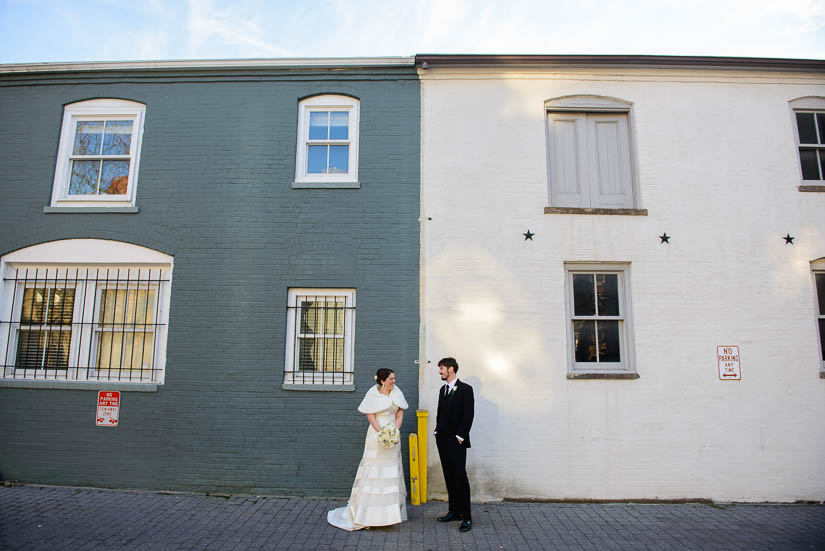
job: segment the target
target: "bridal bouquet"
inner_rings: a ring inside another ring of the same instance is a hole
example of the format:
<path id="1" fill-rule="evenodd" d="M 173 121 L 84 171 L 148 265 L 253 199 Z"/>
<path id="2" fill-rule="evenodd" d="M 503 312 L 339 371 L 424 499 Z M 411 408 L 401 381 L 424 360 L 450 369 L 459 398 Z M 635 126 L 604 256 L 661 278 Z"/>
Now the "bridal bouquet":
<path id="1" fill-rule="evenodd" d="M 400 431 L 394 424 L 390 423 L 383 426 L 378 433 L 378 442 L 385 448 L 391 448 L 400 442 Z"/>

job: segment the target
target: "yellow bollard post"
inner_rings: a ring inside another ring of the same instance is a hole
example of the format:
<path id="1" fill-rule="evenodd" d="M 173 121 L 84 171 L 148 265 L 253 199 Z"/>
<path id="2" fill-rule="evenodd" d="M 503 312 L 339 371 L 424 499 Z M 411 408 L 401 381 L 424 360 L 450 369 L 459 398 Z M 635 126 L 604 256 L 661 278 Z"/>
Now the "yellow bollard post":
<path id="1" fill-rule="evenodd" d="M 419 467 L 418 444 L 418 439 L 416 434 L 409 434 L 410 472 L 411 504 L 415 506 L 420 505 L 419 490 Z"/>
<path id="2" fill-rule="evenodd" d="M 427 474 L 427 468 L 428 464 L 427 460 L 428 440 L 429 433 L 427 428 L 428 410 L 417 410 L 418 428 L 418 435 L 420 435 L 418 439 L 419 481 L 419 487 L 420 501 L 422 504 L 427 503 L 428 499 Z"/>

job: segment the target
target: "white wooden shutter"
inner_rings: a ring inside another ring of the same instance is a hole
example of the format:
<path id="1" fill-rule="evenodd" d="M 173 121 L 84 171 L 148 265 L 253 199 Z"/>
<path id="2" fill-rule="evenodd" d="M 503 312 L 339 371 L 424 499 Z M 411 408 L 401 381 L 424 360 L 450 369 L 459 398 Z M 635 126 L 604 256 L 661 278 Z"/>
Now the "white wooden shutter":
<path id="1" fill-rule="evenodd" d="M 548 137 L 550 156 L 550 196 L 552 206 L 575 207 L 588 207 L 590 202 L 588 188 L 587 138 L 586 133 L 586 115 L 579 113 L 548 113 Z"/>
<path id="2" fill-rule="evenodd" d="M 588 113 L 587 118 L 588 169 L 590 196 L 590 206 L 596 208 L 632 208 L 632 187 L 627 117 L 626 113 L 608 113 L 602 114 Z"/>

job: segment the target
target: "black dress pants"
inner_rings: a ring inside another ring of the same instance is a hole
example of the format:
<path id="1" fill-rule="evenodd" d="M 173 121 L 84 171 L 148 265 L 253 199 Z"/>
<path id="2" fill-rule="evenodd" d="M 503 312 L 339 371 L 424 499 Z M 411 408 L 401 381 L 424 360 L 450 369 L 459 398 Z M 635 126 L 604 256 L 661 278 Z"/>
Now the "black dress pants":
<path id="1" fill-rule="evenodd" d="M 466 520 L 471 520 L 470 489 L 466 469 L 466 460 L 467 448 L 460 444 L 454 435 L 446 435 L 436 434 L 436 442 L 447 488 L 449 501 L 449 511 L 455 515 L 461 515 Z"/>

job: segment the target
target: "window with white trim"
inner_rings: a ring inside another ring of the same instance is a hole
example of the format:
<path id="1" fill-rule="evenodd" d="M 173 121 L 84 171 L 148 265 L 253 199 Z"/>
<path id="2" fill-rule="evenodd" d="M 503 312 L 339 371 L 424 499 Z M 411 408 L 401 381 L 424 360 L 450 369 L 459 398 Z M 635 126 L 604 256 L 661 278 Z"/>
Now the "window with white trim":
<path id="1" fill-rule="evenodd" d="M 794 117 L 794 126 L 796 145 L 798 152 L 801 175 L 803 185 L 825 186 L 825 98 L 807 97 L 794 100 L 790 102 Z"/>
<path id="2" fill-rule="evenodd" d="M 593 96 L 570 96 L 546 101 L 548 175 L 550 205 L 556 207 L 599 208 L 635 208 L 637 204 L 635 165 L 631 127 L 631 105 L 620 100 Z"/>
<path id="3" fill-rule="evenodd" d="M 285 384 L 308 385 L 354 385 L 354 367 L 355 289 L 301 289 L 293 288 L 288 290 Z"/>
<path id="4" fill-rule="evenodd" d="M 20 379 L 74 381 L 107 381 L 145 383 L 163 383 L 172 264 L 171 257 L 152 250 L 124 243 L 99 240 L 80 239 L 53 242 L 16 251 L 2 257 L 0 297 L 0 349 L 3 379 Z M 102 249 L 85 255 L 85 250 L 102 245 Z"/>
<path id="5" fill-rule="evenodd" d="M 302 100 L 299 104 L 299 109 L 295 182 L 310 183 L 357 182 L 358 178 L 359 101 L 352 97 L 337 95 L 319 95 Z"/>
<path id="6" fill-rule="evenodd" d="M 630 301 L 629 264 L 619 263 L 566 263 L 566 309 L 568 317 L 568 350 L 570 373 L 597 373 L 601 372 L 624 373 L 635 373 Z"/>
<path id="7" fill-rule="evenodd" d="M 812 263 L 816 291 L 817 303 L 816 308 L 819 339 L 820 367 L 821 373 L 825 373 L 825 259 L 821 259 Z"/>
<path id="8" fill-rule="evenodd" d="M 145 110 L 145 104 L 117 99 L 96 99 L 73 103 L 65 106 L 53 188 L 52 206 L 134 206 Z"/>

